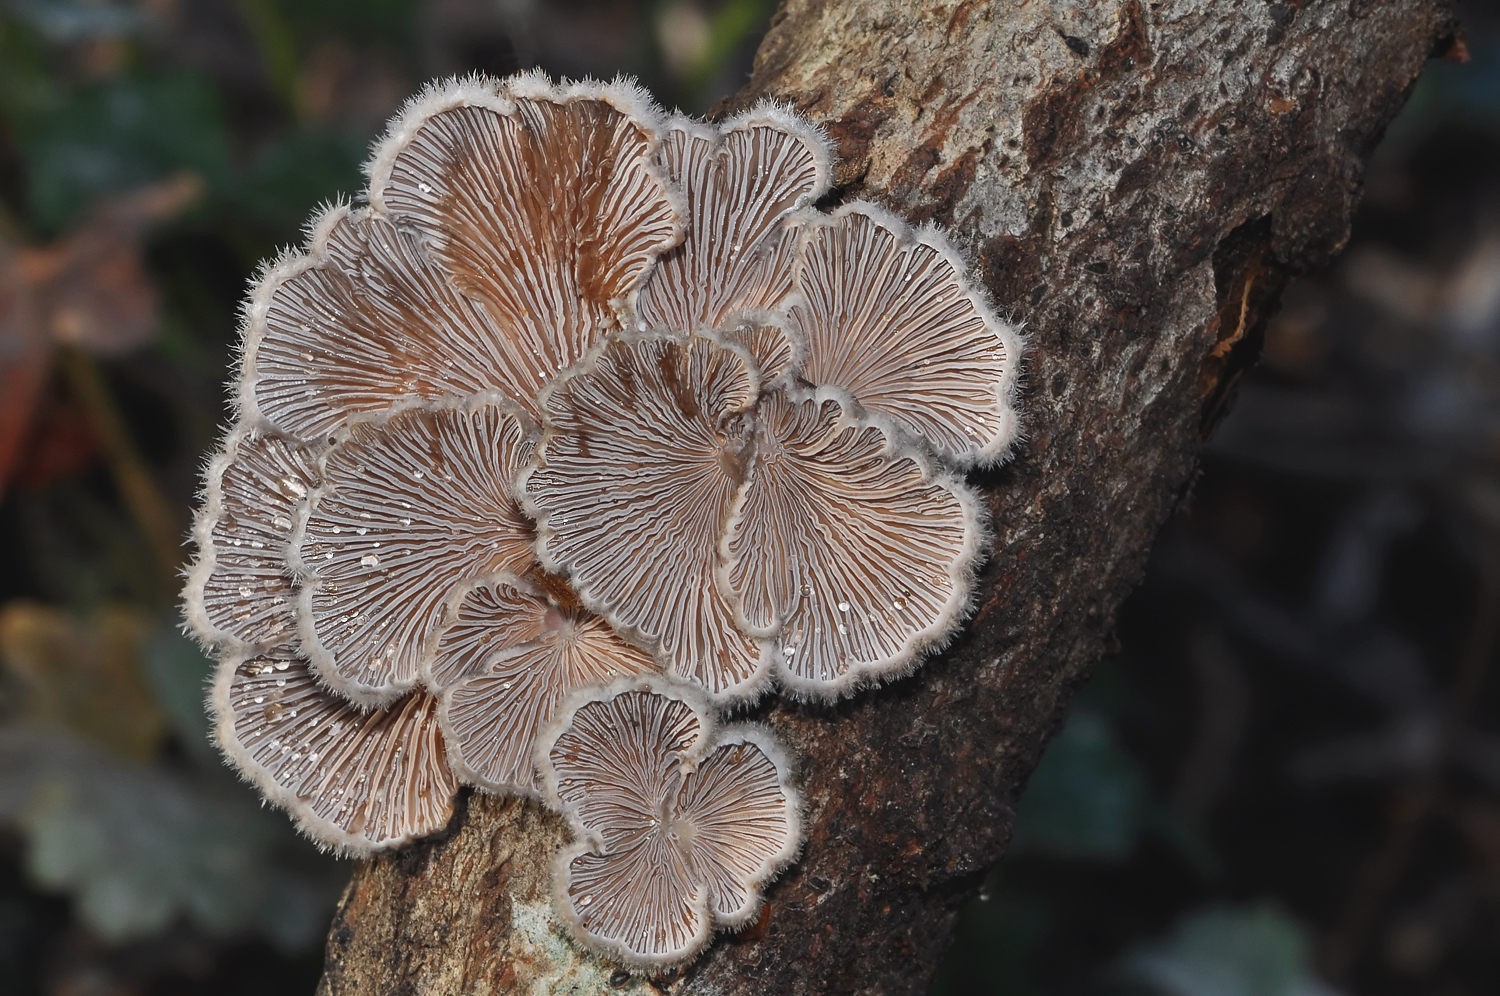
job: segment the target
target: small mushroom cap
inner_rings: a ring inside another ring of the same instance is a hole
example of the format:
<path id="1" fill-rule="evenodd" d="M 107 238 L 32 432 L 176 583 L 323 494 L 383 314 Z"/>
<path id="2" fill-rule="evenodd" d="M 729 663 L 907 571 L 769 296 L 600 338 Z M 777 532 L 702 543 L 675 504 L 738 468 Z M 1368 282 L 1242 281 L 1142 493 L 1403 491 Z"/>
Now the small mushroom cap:
<path id="1" fill-rule="evenodd" d="M 678 116 L 671 121 L 661 147 L 669 175 L 683 187 L 688 223 L 683 243 L 660 258 L 640 296 L 638 316 L 643 326 L 689 332 L 724 326 L 737 313 L 777 310 L 793 288 L 792 265 L 797 245 L 797 230 L 784 223 L 790 213 L 825 194 L 831 181 L 831 155 L 826 138 L 805 120 L 772 104 L 766 103 L 718 128 Z"/>
<path id="2" fill-rule="evenodd" d="M 296 592 L 285 565 L 286 547 L 299 505 L 317 483 L 314 454 L 280 439 L 262 436 L 243 428 L 232 433 L 208 468 L 204 503 L 193 528 L 198 550 L 184 594 L 187 620 L 204 643 L 267 646 L 289 642 L 296 632 L 292 606 Z"/>
<path id="3" fill-rule="evenodd" d="M 735 629 L 735 612 L 714 583 L 718 546 L 734 496 L 744 483 L 744 415 L 754 403 L 759 385 L 755 366 L 741 347 L 722 345 L 705 336 L 621 333 L 609 336 L 588 362 L 557 381 L 543 398 L 543 436 L 534 466 L 523 475 L 524 498 L 538 520 L 538 552 L 546 568 L 567 574 L 584 601 L 630 639 L 655 650 L 671 675 L 698 682 L 721 701 L 759 695 L 769 671 L 762 646 Z"/>
<path id="4" fill-rule="evenodd" d="M 286 809 L 309 837 L 342 853 L 361 856 L 398 847 L 443 828 L 451 816 L 458 785 L 445 762 L 444 744 L 437 720 L 437 700 L 419 691 L 381 711 L 365 713 L 321 687 L 309 665 L 282 647 L 258 654 L 227 654 L 221 661 L 212 695 L 218 744 L 230 761 L 275 804 Z"/>
<path id="5" fill-rule="evenodd" d="M 533 398 L 548 380 L 584 357 L 606 332 L 619 327 L 619 314 L 632 312 L 639 287 L 658 255 L 682 240 L 680 201 L 657 161 L 659 116 L 647 96 L 629 83 L 552 85 L 542 74 L 530 74 L 499 83 L 470 78 L 435 87 L 413 101 L 395 122 L 371 165 L 370 197 L 374 209 L 415 230 L 419 241 L 464 295 L 479 303 L 506 336 L 505 346 L 520 395 Z"/>
<path id="6" fill-rule="evenodd" d="M 457 680 L 444 697 L 441 716 L 453 766 L 463 780 L 494 793 L 540 796 L 542 787 L 533 762 L 535 742 L 566 696 L 584 685 L 605 684 L 619 677 L 659 672 L 660 666 L 650 654 L 621 640 L 606 622 L 585 608 L 557 606 L 544 596 L 498 578 L 477 584 L 466 593 L 455 614 L 456 621 L 440 639 L 437 661 L 483 654 L 481 667 Z"/>
<path id="7" fill-rule="evenodd" d="M 754 361 L 760 373 L 762 394 L 789 385 L 801 356 L 806 354 L 805 346 L 783 317 L 766 312 L 752 311 L 742 313 L 716 331 L 719 340 L 742 346 Z"/>
<path id="8" fill-rule="evenodd" d="M 433 694 L 439 695 L 466 678 L 482 672 L 488 659 L 497 653 L 528 644 L 542 636 L 548 626 L 548 613 L 554 608 L 550 600 L 526 581 L 508 572 L 477 578 L 459 585 L 448 598 L 434 651 L 426 656 L 423 682 Z"/>
<path id="9" fill-rule="evenodd" d="M 705 947 L 715 928 L 739 926 L 757 915 L 764 886 L 795 858 L 801 842 L 800 796 L 790 786 L 791 771 L 784 753 L 769 731 L 747 725 L 715 731 L 707 703 L 694 688 L 643 677 L 579 692 L 565 706 L 548 736 L 537 747 L 549 801 L 563 809 L 579 840 L 560 854 L 554 870 L 554 902 L 562 919 L 584 943 L 637 969 L 662 968 L 690 961 Z"/>
<path id="10" fill-rule="evenodd" d="M 416 401 L 460 397 L 498 389 L 524 406 L 534 405 L 533 357 L 518 357 L 520 346 L 490 320 L 486 311 L 451 287 L 447 275 L 427 258 L 411 235 L 376 213 L 341 206 L 330 209 L 314 223 L 308 253 L 286 256 L 261 277 L 247 310 L 245 360 L 240 396 L 248 421 L 269 423 L 276 430 L 304 440 L 322 439 L 352 416 L 372 416 Z"/>
<path id="11" fill-rule="evenodd" d="M 805 216 L 806 235 L 796 269 L 798 296 L 788 305 L 789 323 L 806 345 L 799 374 L 812 384 L 847 390 L 864 408 L 891 418 L 898 427 L 927 441 L 941 457 L 961 465 L 992 464 L 1002 459 L 1018 433 L 1014 397 L 1022 344 L 1013 329 L 998 318 L 966 277 L 966 267 L 946 238 L 933 228 L 914 232 L 895 216 L 867 202 L 852 202 L 830 216 Z"/>
<path id="12" fill-rule="evenodd" d="M 290 558 L 304 580 L 298 606 L 301 647 L 330 686 L 361 705 L 385 704 L 416 686 L 442 621 L 445 602 L 462 582 L 499 571 L 522 572 L 533 562 L 531 524 L 512 496 L 511 484 L 520 465 L 530 457 L 531 444 L 522 421 L 503 403 L 478 403 L 470 409 L 407 410 L 380 424 L 356 424 L 323 461 L 323 484 L 312 496 L 293 542 Z"/>
<path id="13" fill-rule="evenodd" d="M 784 689 L 807 697 L 832 698 L 852 691 L 869 681 L 905 673 L 956 630 L 969 606 L 975 568 L 984 540 L 981 503 L 961 482 L 933 471 L 920 454 L 875 420 L 854 418 L 851 403 L 824 391 L 818 400 L 795 402 L 779 391 L 763 398 L 758 409 L 755 457 L 749 483 L 740 498 L 735 527 L 726 537 L 721 581 L 735 596 L 746 631 L 778 634 L 777 677 Z"/>

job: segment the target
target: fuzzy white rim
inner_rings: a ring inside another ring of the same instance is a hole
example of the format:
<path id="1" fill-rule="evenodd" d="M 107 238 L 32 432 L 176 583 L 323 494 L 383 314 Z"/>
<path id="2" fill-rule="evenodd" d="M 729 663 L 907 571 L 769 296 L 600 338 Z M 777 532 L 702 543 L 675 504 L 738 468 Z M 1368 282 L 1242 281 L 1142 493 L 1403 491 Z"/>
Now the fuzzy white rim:
<path id="1" fill-rule="evenodd" d="M 994 467 L 1006 461 L 1021 434 L 1017 397 L 1025 345 L 1024 338 L 1018 330 L 999 316 L 973 277 L 971 268 L 942 228 L 930 223 L 914 228 L 896 214 L 870 201 L 857 200 L 845 204 L 829 214 L 813 210 L 798 211 L 795 222 L 804 226 L 803 238 L 794 267 L 800 272 L 805 245 L 820 229 L 832 227 L 848 215 L 860 215 L 889 231 L 900 246 L 920 245 L 932 250 L 952 269 L 961 294 L 969 300 L 988 331 L 995 336 L 1005 353 L 1005 364 L 993 387 L 993 402 L 988 410 L 997 417 L 998 426 L 993 435 L 981 445 L 973 445 L 962 451 L 947 451 L 927 443 L 942 460 L 961 469 Z"/>
<path id="2" fill-rule="evenodd" d="M 407 834 L 375 844 L 366 838 L 351 834 L 340 826 L 319 815 L 294 792 L 281 785 L 240 743 L 235 733 L 234 714 L 229 697 L 236 669 L 247 660 L 263 655 L 266 651 L 233 651 L 220 658 L 207 703 L 214 719 L 213 742 L 242 779 L 255 786 L 267 801 L 287 812 L 298 829 L 322 850 L 330 851 L 339 856 L 360 858 L 400 848 L 428 834 Z"/>
<path id="3" fill-rule="evenodd" d="M 546 805 L 564 816 L 576 840 L 560 852 L 553 866 L 551 893 L 555 912 L 572 934 L 588 947 L 611 958 L 635 972 L 667 969 L 685 964 L 699 955 L 719 929 L 733 929 L 755 920 L 764 904 L 764 888 L 799 857 L 804 839 L 804 796 L 793 786 L 794 768 L 790 754 L 768 726 L 743 722 L 719 728 L 710 702 L 698 686 L 660 677 L 640 676 L 619 679 L 607 685 L 581 688 L 570 695 L 535 746 L 535 763 L 542 776 Z M 691 771 L 720 748 L 740 744 L 754 745 L 773 765 L 785 803 L 787 839 L 783 847 L 766 859 L 746 883 L 747 903 L 726 915 L 711 910 L 706 887 L 699 885 L 693 899 L 702 927 L 681 950 L 657 956 L 643 956 L 622 942 L 589 932 L 574 913 L 568 893 L 572 860 L 586 853 L 602 853 L 602 842 L 578 816 L 575 807 L 563 805 L 558 792 L 558 776 L 550 761 L 550 753 L 558 738 L 569 729 L 578 710 L 588 704 L 606 702 L 632 691 L 658 695 L 686 704 L 700 724 L 700 732 L 692 748 L 681 757 L 684 769 Z"/>
<path id="4" fill-rule="evenodd" d="M 918 467 L 923 484 L 934 485 L 954 495 L 960 505 L 964 542 L 956 557 L 944 567 L 953 591 L 936 620 L 906 638 L 900 651 L 883 660 L 855 665 L 832 681 L 816 681 L 796 676 L 787 666 L 778 640 L 774 640 L 770 658 L 778 688 L 793 700 L 833 702 L 853 695 L 865 688 L 895 681 L 915 671 L 926 659 L 948 645 L 972 610 L 977 571 L 987 552 L 990 536 L 987 525 L 988 509 L 975 491 L 897 428 L 888 417 L 862 410 L 847 391 L 830 387 L 787 392 L 792 401 L 819 405 L 836 402 L 840 410 L 835 432 L 877 430 L 884 438 L 883 455 L 890 460 L 908 460 Z M 743 514 L 744 491 L 731 509 L 731 526 L 721 544 L 716 583 L 724 591 L 730 591 L 728 576 L 734 562 L 729 555 L 728 540 Z M 755 630 L 744 617 L 741 600 L 730 601 L 736 612 L 736 622 L 744 632 L 770 633 L 781 628 L 779 621 L 772 629 Z"/>

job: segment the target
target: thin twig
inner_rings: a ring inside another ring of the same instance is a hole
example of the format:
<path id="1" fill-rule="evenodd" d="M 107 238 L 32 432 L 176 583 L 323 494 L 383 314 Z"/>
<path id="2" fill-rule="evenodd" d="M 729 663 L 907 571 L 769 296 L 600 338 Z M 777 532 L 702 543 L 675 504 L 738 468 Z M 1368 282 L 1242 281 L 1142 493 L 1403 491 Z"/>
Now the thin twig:
<path id="1" fill-rule="evenodd" d="M 59 363 L 71 392 L 81 404 L 102 447 L 115 484 L 128 510 L 150 547 L 166 591 L 173 589 L 181 557 L 177 528 L 169 505 L 143 459 L 110 389 L 96 362 L 86 354 L 70 347 L 63 347 L 58 352 Z"/>

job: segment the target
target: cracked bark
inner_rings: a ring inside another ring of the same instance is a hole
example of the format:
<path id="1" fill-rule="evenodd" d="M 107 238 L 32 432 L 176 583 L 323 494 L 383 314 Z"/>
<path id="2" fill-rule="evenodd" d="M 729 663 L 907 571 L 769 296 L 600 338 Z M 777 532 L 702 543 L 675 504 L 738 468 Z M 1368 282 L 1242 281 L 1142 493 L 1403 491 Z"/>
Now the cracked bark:
<path id="1" fill-rule="evenodd" d="M 1200 445 L 1258 351 L 1261 330 L 1291 275 L 1324 265 L 1345 243 L 1365 161 L 1429 56 L 1454 43 L 1443 0 L 1167 0 L 1055 4 L 864 0 L 788 0 L 774 18 L 749 84 L 724 110 L 774 96 L 826 125 L 839 150 L 836 197 L 871 197 L 915 221 L 937 221 L 964 243 L 994 301 L 1030 334 L 1023 398 L 1028 438 L 1005 468 L 973 477 L 992 507 L 996 532 L 977 612 L 962 639 L 911 678 L 832 707 L 773 705 L 760 711 L 801 757 L 811 830 L 802 861 L 773 888 L 762 920 L 672 977 L 633 979 L 568 944 L 546 914 L 548 866 L 566 831 L 533 803 L 472 796 L 440 837 L 358 867 L 331 929 L 322 994 L 489 993 L 493 992 L 910 993 L 925 991 L 961 907 L 1004 851 L 1019 793 L 1075 689 L 1104 651 L 1116 610 L 1141 572 L 1152 539 L 1188 487 Z"/>

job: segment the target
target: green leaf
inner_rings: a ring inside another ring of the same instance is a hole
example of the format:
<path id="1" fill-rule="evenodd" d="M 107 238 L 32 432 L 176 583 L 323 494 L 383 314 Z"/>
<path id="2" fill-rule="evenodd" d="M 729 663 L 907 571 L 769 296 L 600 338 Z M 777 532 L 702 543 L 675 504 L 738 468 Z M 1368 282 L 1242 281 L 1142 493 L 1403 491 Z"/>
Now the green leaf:
<path id="1" fill-rule="evenodd" d="M 1165 939 L 1139 948 L 1125 958 L 1120 975 L 1166 996 L 1333 996 L 1333 992 L 1311 973 L 1309 940 L 1302 925 L 1273 905 L 1266 903 L 1245 907 L 1212 906 L 1185 916 Z"/>
<path id="2" fill-rule="evenodd" d="M 1144 826 L 1147 804 L 1147 785 L 1139 764 L 1120 747 L 1105 716 L 1086 708 L 1075 708 L 1063 731 L 1052 741 L 1028 784 L 1018 810 L 1011 854 L 1038 854 L 1071 859 L 1118 861 L 1128 858 Z"/>
<path id="3" fill-rule="evenodd" d="M 104 195 L 140 186 L 185 169 L 195 171 L 213 186 L 223 186 L 229 162 L 227 134 L 216 93 L 206 82 L 191 74 L 181 73 L 150 77 L 126 78 L 36 103 L 23 109 L 19 139 L 26 170 L 30 213 L 39 227 L 56 232 Z"/>
<path id="4" fill-rule="evenodd" d="M 319 942 L 346 872 L 336 863 L 315 853 L 308 842 L 296 840 L 284 818 L 259 807 L 251 793 L 216 774 L 198 777 L 157 765 L 132 763 L 58 731 L 35 727 L 0 726 L 0 821 L 21 831 L 26 841 L 25 868 L 35 885 L 73 895 L 82 921 L 104 941 L 121 942 L 148 938 L 183 917 L 213 936 L 259 933 L 288 951 Z"/>

